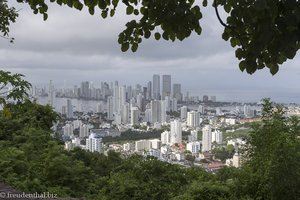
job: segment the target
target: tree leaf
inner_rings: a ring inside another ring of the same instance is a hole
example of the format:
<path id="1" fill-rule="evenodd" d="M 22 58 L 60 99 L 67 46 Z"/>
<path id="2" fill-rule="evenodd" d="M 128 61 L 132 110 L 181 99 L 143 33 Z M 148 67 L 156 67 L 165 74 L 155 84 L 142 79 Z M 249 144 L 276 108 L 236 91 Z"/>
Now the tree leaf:
<path id="1" fill-rule="evenodd" d="M 134 11 L 134 10 L 133 6 L 127 6 L 126 10 L 126 14 L 129 15 L 131 15 Z"/>
<path id="2" fill-rule="evenodd" d="M 131 48 L 132 52 L 136 52 L 138 48 L 138 43 L 133 43 Z"/>
<path id="3" fill-rule="evenodd" d="M 275 75 L 279 70 L 279 66 L 277 64 L 273 64 L 270 68 L 270 71 L 272 75 Z"/>
<path id="4" fill-rule="evenodd" d="M 129 43 L 127 42 L 123 43 L 122 42 L 121 48 L 122 52 L 126 52 L 129 48 Z"/>
<path id="5" fill-rule="evenodd" d="M 154 35 L 155 39 L 158 40 L 161 38 L 161 34 L 158 32 L 157 31 Z"/>

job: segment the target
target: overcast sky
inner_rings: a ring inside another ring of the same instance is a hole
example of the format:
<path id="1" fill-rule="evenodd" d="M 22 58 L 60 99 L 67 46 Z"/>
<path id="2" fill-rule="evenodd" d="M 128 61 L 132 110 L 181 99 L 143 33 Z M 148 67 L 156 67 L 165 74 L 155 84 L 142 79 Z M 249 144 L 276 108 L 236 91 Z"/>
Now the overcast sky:
<path id="1" fill-rule="evenodd" d="M 126 23 L 130 18 L 124 15 L 124 9 L 118 7 L 116 16 L 103 20 L 99 12 L 92 16 L 88 14 L 87 10 L 77 11 L 64 6 L 51 5 L 48 12 L 49 16 L 48 21 L 44 22 L 41 15 L 34 15 L 27 5 L 19 4 L 14 4 L 19 11 L 20 15 L 16 23 L 11 26 L 10 35 L 15 38 L 15 44 L 10 44 L 5 39 L 0 40 L 0 62 L 3 69 L 24 74 L 33 85 L 47 85 L 50 79 L 58 86 L 66 82 L 67 86 L 79 85 L 81 81 L 93 81 L 96 86 L 102 81 L 111 81 L 118 80 L 122 84 L 133 84 L 139 83 L 143 85 L 152 79 L 152 74 L 172 74 L 172 83 L 181 83 L 183 91 L 189 91 L 193 95 L 216 95 L 218 100 L 235 101 L 258 101 L 263 97 L 272 97 L 273 100 L 283 102 L 300 102 L 300 86 L 299 81 L 300 75 L 299 56 L 283 65 L 277 75 L 272 76 L 267 69 L 261 70 L 252 75 L 240 71 L 234 51 L 230 44 L 222 40 L 221 36 L 223 28 L 218 22 L 212 9 L 208 8 L 202 8 L 204 16 L 201 22 L 203 32 L 201 36 L 195 34 L 182 42 L 157 41 L 153 38 L 143 41 L 136 53 L 129 52 L 123 53 L 117 41 L 118 35 L 124 28 Z"/>

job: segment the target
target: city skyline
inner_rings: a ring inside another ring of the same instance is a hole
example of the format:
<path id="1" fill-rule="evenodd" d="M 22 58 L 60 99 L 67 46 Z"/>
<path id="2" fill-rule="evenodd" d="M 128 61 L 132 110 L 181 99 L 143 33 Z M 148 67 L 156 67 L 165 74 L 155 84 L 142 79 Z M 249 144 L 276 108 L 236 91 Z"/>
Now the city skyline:
<path id="1" fill-rule="evenodd" d="M 289 91 L 278 91 L 276 92 L 260 90 L 234 90 L 228 91 L 203 89 L 189 90 L 186 85 L 181 83 L 175 79 L 171 76 L 172 81 L 171 86 L 171 94 L 174 98 L 174 91 L 181 91 L 182 96 L 178 95 L 176 97 L 177 99 L 184 98 L 188 94 L 193 97 L 199 97 L 201 100 L 205 95 L 209 98 L 218 96 L 218 101 L 229 102 L 245 102 L 243 103 L 252 102 L 260 102 L 264 98 L 270 98 L 274 101 L 280 103 L 300 103 L 300 93 L 297 93 L 293 96 L 290 95 Z M 149 73 L 149 79 L 143 81 L 138 83 L 136 82 L 132 85 L 127 82 L 121 82 L 117 80 L 104 81 L 100 80 L 96 81 L 92 81 L 82 80 L 73 84 L 66 84 L 66 81 L 64 80 L 62 85 L 51 80 L 51 84 L 55 85 L 55 88 L 60 90 L 69 89 L 76 87 L 81 88 L 83 83 L 87 83 L 92 84 L 94 88 L 100 88 L 102 84 L 108 84 L 107 86 L 117 83 L 121 86 L 129 86 L 134 87 L 139 86 L 143 88 L 151 89 L 151 94 L 153 91 L 153 76 L 159 76 L 160 81 L 159 90 L 159 94 L 160 96 L 158 100 L 162 98 L 162 91 L 163 87 L 161 82 L 162 78 L 165 74 L 156 74 L 150 75 Z M 32 89 L 38 88 L 43 89 L 48 93 L 49 87 L 49 81 L 44 84 L 33 85 Z M 239 94 L 243 94 L 240 97 Z M 152 95 L 153 100 L 154 99 Z"/>

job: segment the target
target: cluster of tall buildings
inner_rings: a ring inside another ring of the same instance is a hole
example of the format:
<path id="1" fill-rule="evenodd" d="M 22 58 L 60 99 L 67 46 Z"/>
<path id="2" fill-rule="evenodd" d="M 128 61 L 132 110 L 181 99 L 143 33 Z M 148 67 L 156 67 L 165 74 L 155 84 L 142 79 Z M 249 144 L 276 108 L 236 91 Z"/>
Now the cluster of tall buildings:
<path id="1" fill-rule="evenodd" d="M 153 82 L 149 81 L 146 86 L 142 86 L 138 84 L 133 89 L 132 86 L 119 85 L 117 81 L 116 81 L 111 88 L 111 95 L 107 96 L 107 120 L 113 120 L 115 124 L 129 124 L 134 125 L 139 123 L 140 119 L 140 114 L 144 112 L 144 122 L 148 122 L 152 124 L 157 122 L 164 123 L 168 121 L 167 116 L 167 112 L 177 111 L 177 102 L 182 101 L 181 84 L 173 84 L 173 90 L 172 92 L 171 75 L 162 75 L 162 85 L 160 80 L 161 76 L 154 73 L 153 78 Z"/>
<path id="2" fill-rule="evenodd" d="M 170 122 L 170 131 L 164 131 L 161 135 L 161 140 L 162 144 L 172 145 L 177 144 L 181 144 L 182 142 L 182 130 L 181 121 L 179 120 L 174 120 Z"/>

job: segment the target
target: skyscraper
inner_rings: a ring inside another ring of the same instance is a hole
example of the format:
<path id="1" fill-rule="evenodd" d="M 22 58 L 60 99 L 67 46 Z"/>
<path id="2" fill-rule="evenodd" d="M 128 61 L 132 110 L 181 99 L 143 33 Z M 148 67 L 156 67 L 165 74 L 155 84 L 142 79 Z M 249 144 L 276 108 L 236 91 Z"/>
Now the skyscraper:
<path id="1" fill-rule="evenodd" d="M 160 101 L 161 105 L 161 122 L 163 123 L 167 122 L 167 112 L 166 114 L 167 108 L 167 101 L 162 100 Z"/>
<path id="2" fill-rule="evenodd" d="M 152 96 L 153 94 L 153 99 L 158 100 L 160 99 L 160 76 L 156 74 L 154 74 L 153 77 L 153 89 Z"/>
<path id="3" fill-rule="evenodd" d="M 161 122 L 161 105 L 160 101 L 156 100 L 152 100 L 150 103 L 151 107 L 151 123 L 160 122 Z"/>
<path id="4" fill-rule="evenodd" d="M 82 138 L 87 137 L 89 134 L 89 126 L 85 124 L 81 124 L 83 125 L 80 125 L 79 130 L 79 137 Z"/>
<path id="5" fill-rule="evenodd" d="M 131 110 L 131 125 L 135 125 L 139 123 L 139 109 L 136 107 L 132 107 Z"/>
<path id="6" fill-rule="evenodd" d="M 203 127 L 202 132 L 203 132 L 202 137 L 202 152 L 209 151 L 211 150 L 211 144 L 212 140 L 211 127 L 210 125 L 205 125 L 207 126 Z"/>
<path id="7" fill-rule="evenodd" d="M 129 103 L 125 103 L 122 107 L 122 117 L 121 115 L 122 119 L 121 117 L 122 124 L 128 124 L 129 122 L 130 107 Z"/>
<path id="8" fill-rule="evenodd" d="M 180 110 L 181 112 L 181 120 L 186 120 L 187 118 L 187 106 L 182 106 Z"/>
<path id="9" fill-rule="evenodd" d="M 192 111 L 190 112 L 188 112 L 187 115 L 187 125 L 191 127 L 195 127 L 194 128 L 199 126 L 200 122 L 200 114 L 198 112 Z"/>
<path id="10" fill-rule="evenodd" d="M 133 94 L 132 93 L 132 86 L 128 86 L 126 90 L 127 90 L 126 93 L 127 93 L 127 97 L 125 97 L 129 100 L 132 99 Z"/>
<path id="11" fill-rule="evenodd" d="M 126 103 L 126 86 L 120 86 L 119 89 L 119 93 L 118 106 L 119 112 L 121 112 L 124 104 Z"/>
<path id="12" fill-rule="evenodd" d="M 66 115 L 67 113 L 67 118 L 73 118 L 73 108 L 72 104 L 71 99 L 67 99 L 67 110 Z"/>
<path id="13" fill-rule="evenodd" d="M 141 93 L 137 95 L 137 100 L 136 98 L 137 103 L 136 104 L 138 108 L 142 111 L 143 111 L 143 96 Z"/>
<path id="14" fill-rule="evenodd" d="M 107 120 L 113 120 L 113 111 L 114 113 L 113 108 L 113 98 L 112 96 L 108 96 L 107 101 Z"/>
<path id="15" fill-rule="evenodd" d="M 147 92 L 146 99 L 150 100 L 152 97 L 152 83 L 150 80 L 147 84 Z"/>
<path id="16" fill-rule="evenodd" d="M 118 86 L 114 86 L 113 93 L 113 111 L 114 113 L 118 113 L 120 111 L 118 105 L 119 107 L 118 101 L 119 103 L 119 88 Z"/>
<path id="17" fill-rule="evenodd" d="M 223 140 L 223 134 L 220 130 L 216 130 L 212 132 L 212 142 L 216 142 L 218 144 L 222 144 Z"/>
<path id="18" fill-rule="evenodd" d="M 171 111 L 176 111 L 177 113 L 177 100 L 178 99 L 175 98 L 171 99 L 170 108 Z"/>
<path id="19" fill-rule="evenodd" d="M 173 97 L 177 99 L 177 101 L 182 101 L 183 97 L 182 93 L 181 92 L 181 84 L 173 84 Z"/>
<path id="20" fill-rule="evenodd" d="M 90 96 L 89 86 L 89 82 L 87 81 L 81 83 L 80 93 L 80 97 L 83 98 L 89 98 Z"/>
<path id="21" fill-rule="evenodd" d="M 181 122 L 178 120 L 173 120 L 175 121 L 171 121 L 170 126 L 171 124 L 171 131 L 170 129 L 171 135 L 170 139 L 171 144 L 176 144 L 174 143 L 181 144 L 182 142 L 182 131 Z"/>
<path id="22" fill-rule="evenodd" d="M 126 100 L 126 86 L 115 86 L 114 89 L 114 103 L 113 108 L 114 112 L 120 114 L 122 109 L 122 106 L 125 104 Z"/>
<path id="23" fill-rule="evenodd" d="M 204 105 L 200 105 L 199 104 L 198 111 L 200 114 L 204 114 L 205 113 L 205 109 Z"/>
<path id="24" fill-rule="evenodd" d="M 165 97 L 168 96 L 170 97 L 171 93 L 171 75 L 163 75 L 162 78 L 162 100 L 165 100 Z"/>

